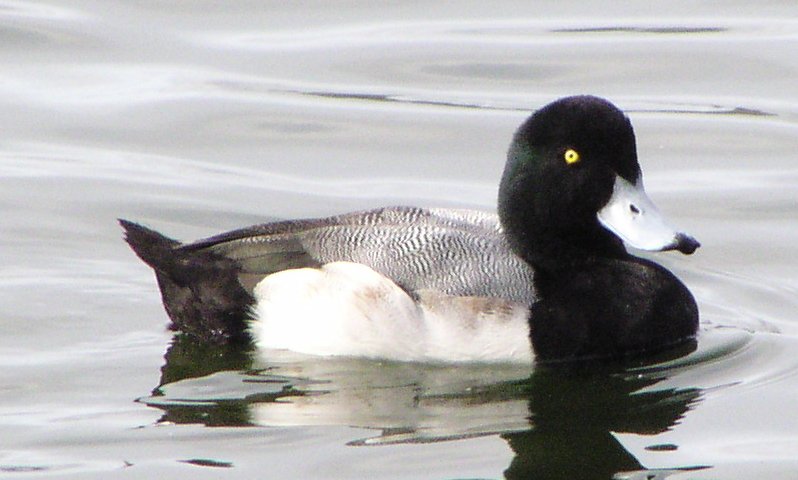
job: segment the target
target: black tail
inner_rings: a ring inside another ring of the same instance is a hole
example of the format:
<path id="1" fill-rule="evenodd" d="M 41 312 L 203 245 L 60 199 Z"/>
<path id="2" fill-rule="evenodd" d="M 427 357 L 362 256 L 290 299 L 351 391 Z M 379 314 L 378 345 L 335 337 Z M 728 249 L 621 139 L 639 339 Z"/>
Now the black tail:
<path id="1" fill-rule="evenodd" d="M 250 340 L 245 327 L 254 301 L 237 280 L 241 267 L 233 260 L 206 250 L 183 250 L 179 242 L 150 229 L 120 218 L 119 223 L 125 231 L 125 239 L 139 258 L 155 270 L 165 308 L 172 321 L 171 329 L 183 332 L 204 341 L 217 344 L 232 343 L 246 343 Z"/>

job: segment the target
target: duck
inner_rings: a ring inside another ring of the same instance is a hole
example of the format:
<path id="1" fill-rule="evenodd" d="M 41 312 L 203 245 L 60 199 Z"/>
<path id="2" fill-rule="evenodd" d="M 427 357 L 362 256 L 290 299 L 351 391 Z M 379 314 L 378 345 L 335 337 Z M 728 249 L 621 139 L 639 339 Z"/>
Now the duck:
<path id="1" fill-rule="evenodd" d="M 544 362 L 644 356 L 695 340 L 699 322 L 698 304 L 688 288 L 673 273 L 654 261 L 631 254 L 626 248 L 691 254 L 701 245 L 694 237 L 671 226 L 645 192 L 631 120 L 607 99 L 589 95 L 562 97 L 534 111 L 513 135 L 499 187 L 496 213 L 464 209 L 393 206 L 321 218 L 278 221 L 239 229 L 185 244 L 139 224 L 120 218 L 126 241 L 138 257 L 154 270 L 171 329 L 205 343 L 246 346 L 262 354 L 284 350 L 310 355 L 360 357 L 390 361 L 431 362 Z"/>

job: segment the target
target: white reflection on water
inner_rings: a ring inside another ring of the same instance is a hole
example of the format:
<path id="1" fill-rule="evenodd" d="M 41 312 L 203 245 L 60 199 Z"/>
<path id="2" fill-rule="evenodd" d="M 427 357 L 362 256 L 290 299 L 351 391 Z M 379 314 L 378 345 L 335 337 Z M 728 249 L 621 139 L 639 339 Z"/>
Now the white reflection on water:
<path id="1" fill-rule="evenodd" d="M 209 186 L 223 184 L 297 194 L 350 198 L 397 197 L 404 198 L 411 196 L 422 198 L 434 189 L 438 198 L 454 202 L 468 199 L 473 202 L 490 203 L 495 196 L 495 187 L 476 182 L 453 182 L 399 178 L 363 179 L 315 179 L 311 177 L 282 174 L 227 165 L 131 152 L 82 149 L 48 145 L 20 145 L 20 151 L 0 153 L 0 174 L 6 177 L 33 178 L 45 177 L 56 178 L 102 179 L 111 182 L 139 183 L 152 186 Z"/>
<path id="2" fill-rule="evenodd" d="M 56 5 L 23 1 L 3 0 L 0 4 L 0 21 L 9 20 L 38 20 L 67 21 L 85 17 L 78 10 Z"/>
<path id="3" fill-rule="evenodd" d="M 150 65 L 117 63 L 87 64 L 64 63 L 60 65 L 21 67 L 7 70 L 0 81 L 0 94 L 31 104 L 67 109 L 79 106 L 83 108 L 102 107 L 108 108 L 121 107 L 129 108 L 139 104 L 148 104 L 153 102 L 197 98 L 212 98 L 216 96 L 230 96 L 231 92 L 211 87 L 214 83 L 231 77 L 220 72 L 205 68 L 177 67 L 173 65 Z"/>

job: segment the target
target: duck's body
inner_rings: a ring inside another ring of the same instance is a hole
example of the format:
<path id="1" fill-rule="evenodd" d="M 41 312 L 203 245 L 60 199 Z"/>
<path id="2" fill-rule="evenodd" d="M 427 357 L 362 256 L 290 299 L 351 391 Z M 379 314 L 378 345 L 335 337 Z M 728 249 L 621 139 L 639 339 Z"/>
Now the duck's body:
<path id="1" fill-rule="evenodd" d="M 235 260 L 243 270 L 255 274 L 255 282 L 263 275 L 298 267 L 316 267 L 332 262 L 353 262 L 366 265 L 392 280 L 407 291 L 433 290 L 450 295 L 500 297 L 527 303 L 534 300 L 531 267 L 513 253 L 503 235 L 497 215 L 473 210 L 451 209 L 426 209 L 411 207 L 388 207 L 318 219 L 285 221 L 251 227 L 230 232 L 182 247 L 186 251 L 209 250 Z"/>
<path id="2" fill-rule="evenodd" d="M 511 250 L 502 233 L 497 215 L 473 210 L 390 207 L 319 219 L 287 221 L 249 227 L 183 246 L 139 225 L 124 222 L 130 244 L 145 261 L 156 266 L 166 307 L 177 329 L 214 343 L 252 338 L 256 346 L 322 355 L 344 355 L 412 361 L 530 361 L 528 310 L 535 300 L 532 268 Z M 250 321 L 238 320 L 244 310 Z"/>
<path id="3" fill-rule="evenodd" d="M 165 305 L 175 328 L 209 342 L 254 342 L 256 347 L 285 349 L 320 355 L 346 355 L 414 361 L 524 361 L 625 355 L 664 348 L 695 335 L 698 313 L 693 297 L 682 283 L 662 266 L 628 255 L 619 237 L 651 250 L 677 249 L 690 254 L 699 245 L 691 237 L 674 231 L 655 218 L 658 213 L 642 190 L 631 124 L 612 104 L 594 97 L 569 97 L 539 110 L 516 133 L 500 189 L 498 215 L 466 210 L 393 207 L 320 219 L 278 222 L 238 230 L 184 246 L 142 226 L 123 221 L 131 247 L 156 271 Z M 638 227 L 651 227 L 643 235 Z"/>
<path id="4" fill-rule="evenodd" d="M 381 358 L 404 361 L 442 362 L 499 362 L 532 361 L 532 352 L 529 342 L 528 305 L 495 297 L 446 295 L 434 290 L 421 290 L 410 293 L 400 288 L 395 282 L 363 264 L 350 262 L 333 262 L 316 269 L 307 268 L 283 271 L 266 278 L 255 289 L 256 306 L 250 331 L 257 346 L 262 348 L 287 349 L 303 353 Z"/>

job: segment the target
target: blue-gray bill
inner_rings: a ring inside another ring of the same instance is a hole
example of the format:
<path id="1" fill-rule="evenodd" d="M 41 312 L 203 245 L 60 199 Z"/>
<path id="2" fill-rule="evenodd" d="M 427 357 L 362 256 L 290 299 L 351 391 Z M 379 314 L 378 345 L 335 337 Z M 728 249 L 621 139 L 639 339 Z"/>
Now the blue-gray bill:
<path id="1" fill-rule="evenodd" d="M 653 251 L 677 250 L 685 254 L 692 254 L 701 244 L 689 234 L 679 231 L 667 223 L 663 216 L 645 192 L 642 180 L 639 176 L 633 184 L 620 176 L 616 176 L 612 195 L 606 204 L 597 214 L 600 223 L 632 247 L 644 250 Z"/>

